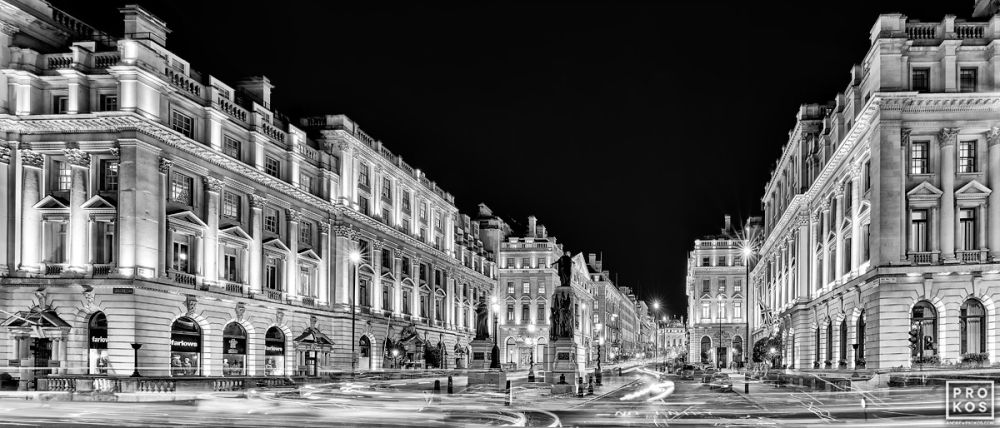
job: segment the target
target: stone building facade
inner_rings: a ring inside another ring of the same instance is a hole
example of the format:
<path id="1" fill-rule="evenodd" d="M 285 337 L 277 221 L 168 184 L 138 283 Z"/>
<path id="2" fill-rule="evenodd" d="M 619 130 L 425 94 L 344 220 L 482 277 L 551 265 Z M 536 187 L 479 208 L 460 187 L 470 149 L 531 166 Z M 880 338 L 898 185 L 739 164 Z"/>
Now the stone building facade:
<path id="1" fill-rule="evenodd" d="M 271 106 L 272 83 L 262 76 L 230 84 L 193 70 L 188 62 L 165 47 L 168 31 L 165 23 L 136 5 L 122 8 L 126 38 L 114 38 L 39 0 L 0 7 L 0 129 L 4 138 L 0 150 L 0 272 L 3 276 L 0 305 L 6 319 L 0 329 L 0 354 L 24 367 L 44 366 L 57 373 L 127 375 L 133 371 L 133 344 L 141 344 L 137 360 L 144 375 L 193 376 L 321 374 L 331 370 L 375 370 L 388 367 L 464 366 L 473 333 L 474 300 L 493 295 L 498 275 L 493 253 L 485 249 L 476 224 L 458 212 L 452 196 L 341 114 L 292 120 Z"/>
<path id="2" fill-rule="evenodd" d="M 1000 193 L 992 190 L 1000 185 L 1000 123 L 997 119 L 1000 83 L 1000 16 L 985 22 L 965 22 L 950 16 L 939 22 L 919 22 L 898 14 L 880 15 L 870 33 L 871 47 L 861 64 L 853 66 L 847 88 L 829 104 L 803 106 L 763 196 L 766 232 L 752 280 L 764 309 L 755 312 L 756 338 L 781 342 L 780 361 L 796 368 L 908 367 L 917 362 L 972 360 L 997 356 L 997 294 L 1000 287 Z M 910 334 L 917 336 L 919 342 L 911 347 Z"/>
<path id="3" fill-rule="evenodd" d="M 690 334 L 688 354 L 690 362 L 723 367 L 731 367 L 744 361 L 747 338 L 748 297 L 745 278 L 746 272 L 742 252 L 748 235 L 753 234 L 745 227 L 738 229 L 727 214 L 724 226 L 719 234 L 696 240 L 688 259 L 687 291 L 688 301 L 687 327 Z"/>
<path id="4" fill-rule="evenodd" d="M 613 362 L 634 355 L 636 333 L 634 329 L 635 310 L 634 301 L 626 292 L 630 288 L 616 286 L 612 279 L 609 271 L 604 269 L 603 262 L 598 253 L 589 253 L 586 258 L 588 270 L 594 285 L 594 297 L 593 316 L 594 330 L 593 343 L 603 342 L 599 350 L 602 363 Z"/>

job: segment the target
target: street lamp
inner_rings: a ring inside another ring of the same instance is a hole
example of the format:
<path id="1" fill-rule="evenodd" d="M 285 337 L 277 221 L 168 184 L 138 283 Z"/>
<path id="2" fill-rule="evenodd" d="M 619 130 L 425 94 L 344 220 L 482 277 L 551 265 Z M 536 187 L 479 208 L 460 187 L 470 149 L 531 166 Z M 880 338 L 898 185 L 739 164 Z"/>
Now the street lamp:
<path id="1" fill-rule="evenodd" d="M 398 363 L 397 358 L 398 360 L 399 353 L 398 349 L 394 349 L 392 350 L 393 362 L 393 367 L 397 369 L 398 369 Z"/>
<path id="2" fill-rule="evenodd" d="M 494 332 L 494 346 L 491 353 L 492 360 L 491 362 L 490 369 L 499 369 L 500 365 L 499 361 L 500 357 L 500 352 L 498 344 L 499 337 L 498 336 L 498 313 L 500 307 L 495 295 L 492 298 Z"/>
<path id="3" fill-rule="evenodd" d="M 526 341 L 530 348 L 530 352 L 529 357 L 530 357 L 528 377 L 528 382 L 535 382 L 535 374 L 533 370 L 534 360 L 534 355 L 536 348 L 536 339 L 533 337 L 527 337 Z M 529 331 L 533 329 L 533 325 L 529 326 Z"/>
<path id="4" fill-rule="evenodd" d="M 749 273 L 749 269 L 750 259 L 754 253 L 754 249 L 749 241 L 745 241 L 742 253 L 745 269 L 746 277 L 745 282 L 747 297 L 747 305 L 745 313 L 747 328 L 747 336 L 743 344 L 744 349 L 742 350 L 743 356 L 744 366 L 748 368 L 750 361 L 750 356 L 752 355 L 753 343 L 751 337 L 751 311 L 753 307 L 751 300 L 753 292 L 750 282 Z"/>
<path id="5" fill-rule="evenodd" d="M 349 259 L 352 269 L 351 276 L 352 280 L 350 306 L 351 312 L 351 365 L 351 373 L 353 378 L 355 373 L 357 361 L 357 357 L 355 353 L 356 339 L 355 335 L 356 319 L 356 293 L 355 289 L 357 285 L 357 265 L 361 260 L 361 256 L 360 252 L 356 250 L 352 250 L 349 254 Z"/>
<path id="6" fill-rule="evenodd" d="M 656 314 L 658 314 L 660 305 L 658 301 L 653 302 L 654 315 L 653 319 L 654 321 L 654 366 L 657 359 L 658 361 L 659 352 L 658 343 L 659 328 L 659 324 L 656 320 Z"/>
<path id="7" fill-rule="evenodd" d="M 598 386 L 602 386 L 602 376 L 601 357 L 602 347 L 605 341 L 603 334 L 598 341 L 598 358 L 597 362 L 596 385 Z"/>

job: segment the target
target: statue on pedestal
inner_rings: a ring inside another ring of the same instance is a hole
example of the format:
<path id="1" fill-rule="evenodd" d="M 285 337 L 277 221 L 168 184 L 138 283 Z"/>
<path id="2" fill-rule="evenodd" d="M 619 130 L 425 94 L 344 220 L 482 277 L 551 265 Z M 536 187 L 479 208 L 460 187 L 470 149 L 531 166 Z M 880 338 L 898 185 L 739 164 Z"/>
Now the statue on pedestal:
<path id="1" fill-rule="evenodd" d="M 573 325 L 574 321 L 572 299 L 572 291 L 561 290 L 554 293 L 552 302 L 551 317 L 552 328 L 550 330 L 550 339 L 555 340 L 562 338 L 572 338 L 574 329 Z"/>
<path id="2" fill-rule="evenodd" d="M 488 325 L 489 311 L 484 298 L 481 296 L 479 302 L 476 308 L 476 333 L 475 340 L 487 340 L 490 336 Z"/>
<path id="3" fill-rule="evenodd" d="M 564 255 L 559 258 L 552 266 L 557 266 L 557 271 L 560 278 L 560 286 L 571 287 L 572 273 L 572 259 L 570 251 L 565 251 Z"/>

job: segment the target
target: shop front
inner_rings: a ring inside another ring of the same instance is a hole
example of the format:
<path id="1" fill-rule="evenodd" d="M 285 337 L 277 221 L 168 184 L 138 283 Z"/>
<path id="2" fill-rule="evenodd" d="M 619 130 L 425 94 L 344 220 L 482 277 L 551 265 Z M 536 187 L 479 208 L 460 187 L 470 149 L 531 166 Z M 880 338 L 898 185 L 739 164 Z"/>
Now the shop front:
<path id="1" fill-rule="evenodd" d="M 247 374 L 246 370 L 247 356 L 247 335 L 245 329 L 239 324 L 234 322 L 227 325 L 223 332 L 223 361 L 222 368 L 224 376 L 243 376 Z"/>
<path id="2" fill-rule="evenodd" d="M 265 346 L 264 351 L 265 357 L 264 372 L 266 376 L 286 376 L 285 365 L 285 344 L 286 339 L 284 333 L 277 327 L 270 327 L 265 334 Z"/>
<path id="3" fill-rule="evenodd" d="M 294 345 L 297 356 L 297 373 L 302 376 L 318 376 L 321 370 L 329 365 L 329 357 L 332 350 L 333 344 L 332 340 L 318 329 L 314 327 L 309 327 L 304 332 L 294 339 Z"/>
<path id="4" fill-rule="evenodd" d="M 202 332 L 200 327 L 196 321 L 188 317 L 181 317 L 174 322 L 171 328 L 171 343 L 170 372 L 171 376 L 198 376 L 202 375 L 201 364 L 201 350 Z"/>
<path id="5" fill-rule="evenodd" d="M 109 374 L 110 358 L 108 352 L 108 327 L 107 318 L 103 312 L 95 312 L 90 318 L 88 325 L 88 374 L 105 375 Z"/>

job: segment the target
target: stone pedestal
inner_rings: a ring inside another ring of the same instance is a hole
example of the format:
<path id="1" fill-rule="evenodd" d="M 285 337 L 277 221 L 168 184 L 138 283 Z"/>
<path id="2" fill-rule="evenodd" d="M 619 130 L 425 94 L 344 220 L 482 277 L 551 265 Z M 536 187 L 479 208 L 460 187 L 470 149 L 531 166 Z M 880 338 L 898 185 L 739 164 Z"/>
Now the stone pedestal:
<path id="1" fill-rule="evenodd" d="M 559 338 L 561 339 L 550 341 L 546 348 L 546 365 L 545 382 L 553 384 L 552 393 L 575 392 L 575 386 L 577 378 L 582 375 L 579 371 L 577 347 L 572 338 Z M 564 376 L 565 384 L 560 384 L 560 376 Z"/>
<path id="2" fill-rule="evenodd" d="M 469 367 L 471 369 L 489 369 L 492 361 L 492 352 L 494 344 L 491 340 L 485 339 L 478 339 L 471 342 L 471 350 L 472 354 Z"/>
<path id="3" fill-rule="evenodd" d="M 470 371 L 468 374 L 468 385 L 486 384 L 496 387 L 498 391 L 505 391 L 507 378 L 506 373 L 499 369 L 492 369 L 494 370 Z"/>

